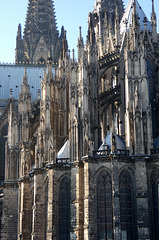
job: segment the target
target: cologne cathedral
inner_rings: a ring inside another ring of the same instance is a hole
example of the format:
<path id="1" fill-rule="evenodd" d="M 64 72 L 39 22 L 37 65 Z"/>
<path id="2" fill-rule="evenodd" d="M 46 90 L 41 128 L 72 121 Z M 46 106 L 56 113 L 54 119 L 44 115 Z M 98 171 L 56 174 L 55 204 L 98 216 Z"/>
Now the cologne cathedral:
<path id="1" fill-rule="evenodd" d="M 10 85 L 14 74 L 19 76 L 22 68 L 23 75 L 17 84 L 13 83 L 12 88 L 4 91 L 4 97 L 0 96 L 0 239 L 6 240 L 159 240 L 159 35 L 157 31 L 157 20 L 154 5 L 154 0 L 146 0 L 152 10 L 150 22 L 142 9 L 139 0 L 130 0 L 125 9 L 122 0 L 95 0 L 94 9 L 88 15 L 88 28 L 86 44 L 83 39 L 81 26 L 79 29 L 79 35 L 77 44 L 78 55 L 76 60 L 74 50 L 70 55 L 66 34 L 63 26 L 60 35 L 57 29 L 54 2 L 50 0 L 29 0 L 25 27 L 23 35 L 19 24 L 16 42 L 16 57 L 14 66 L 0 66 L 0 94 L 8 78 Z M 10 96 L 5 95 L 10 91 Z"/>

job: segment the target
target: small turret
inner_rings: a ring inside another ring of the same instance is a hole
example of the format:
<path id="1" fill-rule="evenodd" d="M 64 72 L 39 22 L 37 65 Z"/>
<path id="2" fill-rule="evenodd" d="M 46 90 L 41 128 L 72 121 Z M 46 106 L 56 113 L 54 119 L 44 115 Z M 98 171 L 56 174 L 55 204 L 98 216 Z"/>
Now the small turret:
<path id="1" fill-rule="evenodd" d="M 31 112 L 31 99 L 30 88 L 28 82 L 27 71 L 25 67 L 24 71 L 23 82 L 21 86 L 21 90 L 19 96 L 19 102 L 18 107 L 19 115 L 21 119 L 21 123 L 20 128 L 21 130 L 20 135 L 20 139 L 23 141 L 28 141 L 29 137 L 29 119 Z"/>
<path id="2" fill-rule="evenodd" d="M 66 29 L 64 32 L 63 46 L 63 59 L 66 58 L 67 58 L 68 45 L 66 35 Z"/>
<path id="3" fill-rule="evenodd" d="M 78 46 L 77 44 L 78 50 L 78 57 L 79 61 L 83 56 L 84 50 L 84 45 L 81 31 L 81 25 L 79 28 L 79 33 Z"/>
<path id="4" fill-rule="evenodd" d="M 21 23 L 20 25 L 19 23 L 18 28 L 17 38 L 22 38 L 21 33 Z"/>
<path id="5" fill-rule="evenodd" d="M 18 156 L 18 144 L 19 140 L 18 123 L 18 118 L 17 109 L 14 100 L 12 96 L 12 89 L 10 89 L 9 112 L 8 110 L 8 140 L 6 143 L 6 151 L 5 170 L 5 181 L 16 181 L 18 174 L 17 168 Z"/>

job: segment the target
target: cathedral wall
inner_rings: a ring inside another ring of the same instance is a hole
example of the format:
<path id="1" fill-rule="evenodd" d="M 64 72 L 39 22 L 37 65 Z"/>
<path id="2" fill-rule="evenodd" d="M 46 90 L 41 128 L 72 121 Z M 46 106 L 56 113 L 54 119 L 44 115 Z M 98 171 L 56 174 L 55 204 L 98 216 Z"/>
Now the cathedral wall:
<path id="1" fill-rule="evenodd" d="M 70 175 L 70 169 L 69 167 L 57 166 L 57 165 L 52 168 L 53 169 L 48 169 L 47 176 L 48 174 L 48 196 L 47 215 L 47 234 L 46 238 L 47 240 L 52 239 L 58 240 L 59 238 L 59 208 L 60 198 L 59 200 L 60 193 L 60 189 L 61 183 L 65 177 L 71 178 Z"/>
<path id="2" fill-rule="evenodd" d="M 2 219 L 1 238 L 4 240 L 9 240 L 7 239 L 13 240 L 17 239 L 17 228 L 18 210 L 18 188 L 16 183 L 5 183 L 3 187 L 3 206 Z"/>
<path id="3" fill-rule="evenodd" d="M 48 192 L 48 186 L 47 177 L 45 171 L 38 169 L 40 170 L 35 171 L 34 176 L 34 192 L 33 211 L 33 221 L 32 226 L 33 224 L 32 231 L 32 239 L 37 239 L 41 240 L 46 239 L 47 220 L 47 214 Z"/>
<path id="4" fill-rule="evenodd" d="M 73 167 L 72 165 L 71 172 L 71 218 L 70 216 L 71 220 L 71 230 L 72 228 L 70 238 L 72 240 L 79 239 L 77 238 L 78 234 L 78 229 L 76 229 L 76 228 L 78 224 L 78 219 L 77 221 L 78 215 L 77 216 L 78 208 L 78 202 L 79 200 L 77 194 L 78 184 L 77 180 L 78 182 L 78 168 L 75 164 Z"/>
<path id="5" fill-rule="evenodd" d="M 137 223 L 138 239 L 144 239 L 142 238 L 149 239 L 150 235 L 150 222 L 148 204 L 148 184 L 147 186 L 148 181 L 147 177 L 146 160 L 144 156 L 140 157 L 136 157 L 135 166 L 135 170 L 136 188 L 136 199 Z"/>
<path id="6" fill-rule="evenodd" d="M 109 161 L 105 161 L 105 160 L 101 162 L 100 160 L 98 161 L 84 161 L 84 240 L 93 239 L 91 240 L 96 240 L 97 238 L 97 220 L 96 222 L 97 216 L 96 196 L 96 179 L 102 169 L 107 169 L 110 173 L 111 165 L 110 159 L 106 159 Z"/>
<path id="7" fill-rule="evenodd" d="M 71 234 L 70 239 L 74 240 L 76 239 L 83 240 L 84 238 L 83 232 L 84 216 L 84 204 L 83 200 L 84 192 L 84 179 L 83 164 L 81 163 L 74 163 L 71 168 Z"/>
<path id="8" fill-rule="evenodd" d="M 33 202 L 33 191 L 31 191 L 31 182 L 29 178 L 25 178 L 21 181 L 19 181 L 19 200 L 18 204 L 19 212 L 18 233 L 19 238 L 22 238 L 26 240 L 30 240 L 32 231 L 32 220 Z"/>
<path id="9" fill-rule="evenodd" d="M 135 212 L 134 215 L 135 239 L 149 239 L 150 235 L 150 219 L 149 210 L 147 176 L 146 158 L 143 156 L 127 160 L 121 157 L 115 163 L 115 169 L 113 166 L 109 157 L 100 159 L 93 160 L 89 159 L 84 161 L 84 240 L 91 239 L 97 239 L 97 232 L 98 234 L 97 225 L 97 179 L 101 171 L 105 169 L 110 175 L 113 181 L 115 194 L 114 197 L 114 204 L 115 204 L 113 208 L 116 213 L 116 207 L 120 209 L 118 196 L 119 192 L 119 185 L 118 187 L 120 176 L 123 172 L 127 172 L 132 180 L 132 185 L 134 194 L 133 199 L 134 197 L 134 205 L 133 207 Z M 115 178 L 112 178 L 112 170 L 115 174 Z M 121 239 L 121 235 L 119 234 L 117 239 Z M 120 216 L 119 216 L 119 230 L 120 228 Z M 116 172 L 116 166 L 119 169 Z M 120 210 L 118 214 L 120 215 Z M 117 231 L 116 234 L 117 237 Z"/>

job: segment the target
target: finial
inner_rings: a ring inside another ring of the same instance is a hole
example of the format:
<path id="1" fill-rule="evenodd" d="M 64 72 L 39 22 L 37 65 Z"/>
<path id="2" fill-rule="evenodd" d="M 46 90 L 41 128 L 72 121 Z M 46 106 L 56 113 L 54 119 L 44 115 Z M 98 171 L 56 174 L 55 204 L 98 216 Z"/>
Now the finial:
<path id="1" fill-rule="evenodd" d="M 79 30 L 79 40 L 83 39 L 82 38 L 81 29 L 82 29 L 80 25 Z"/>
<path id="2" fill-rule="evenodd" d="M 75 59 L 75 50 L 74 49 L 72 50 L 73 56 L 72 54 L 73 61 L 74 63 Z"/>
<path id="3" fill-rule="evenodd" d="M 21 38 L 21 24 L 19 22 L 17 34 L 17 38 Z"/>
<path id="4" fill-rule="evenodd" d="M 132 24 L 134 31 L 138 25 L 139 25 L 137 13 L 136 2 L 136 0 L 133 0 L 133 15 Z"/>
<path id="5" fill-rule="evenodd" d="M 154 10 L 154 0 L 152 0 L 152 15 L 155 11 Z"/>

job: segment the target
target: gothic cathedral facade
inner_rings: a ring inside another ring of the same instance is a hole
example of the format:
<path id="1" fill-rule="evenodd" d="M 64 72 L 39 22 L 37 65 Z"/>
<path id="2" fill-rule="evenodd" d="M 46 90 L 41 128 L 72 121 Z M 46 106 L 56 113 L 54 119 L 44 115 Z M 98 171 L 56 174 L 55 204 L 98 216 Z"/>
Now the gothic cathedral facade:
<path id="1" fill-rule="evenodd" d="M 74 51 L 70 57 L 66 35 L 66 31 L 62 28 L 60 36 L 57 30 L 54 7 L 51 0 L 30 0 L 29 2 L 25 28 L 23 38 L 21 32 L 21 28 L 19 24 L 16 45 L 16 65 L 25 65 L 23 81 L 20 89 L 18 103 L 11 94 L 0 120 L 0 132 L 3 128 L 3 124 L 7 124 L 7 133 L 5 139 L 5 157 L 4 178 L 0 186 L 0 239 L 5 240 L 126 240 L 159 240 L 159 92 L 159 35 L 157 31 L 157 21 L 153 0 L 151 21 L 148 20 L 138 0 L 129 0 L 126 10 L 122 0 L 95 0 L 94 9 L 88 16 L 88 31 L 86 44 L 84 44 L 81 27 L 79 28 L 78 49 L 78 57 L 76 61 Z M 41 93 L 36 101 L 32 101 L 28 81 L 27 66 L 34 63 L 36 65 L 42 63 L 46 66 L 41 83 Z"/>

